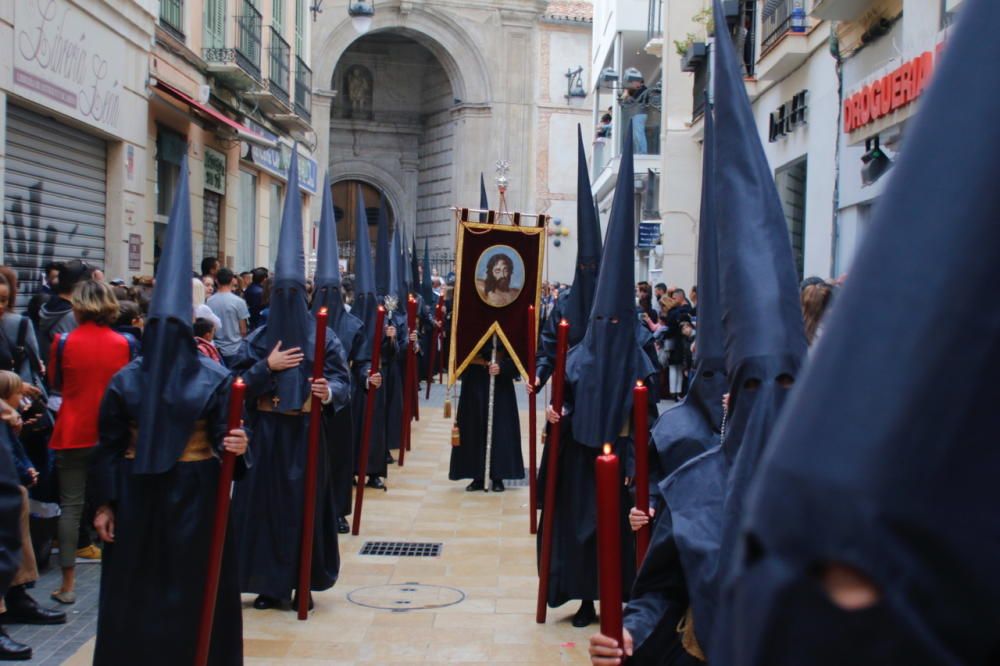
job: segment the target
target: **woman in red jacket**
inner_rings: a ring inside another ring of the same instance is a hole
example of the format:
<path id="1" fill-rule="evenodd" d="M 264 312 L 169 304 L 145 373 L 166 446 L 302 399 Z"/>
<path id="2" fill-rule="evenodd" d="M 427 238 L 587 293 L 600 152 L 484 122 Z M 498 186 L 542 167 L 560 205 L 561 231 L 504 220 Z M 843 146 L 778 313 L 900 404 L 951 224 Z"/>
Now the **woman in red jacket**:
<path id="1" fill-rule="evenodd" d="M 64 604 L 75 603 L 75 566 L 78 532 L 85 501 L 87 475 L 98 438 L 97 422 L 100 404 L 112 376 L 130 361 L 130 349 L 127 338 L 109 328 L 118 319 L 119 305 L 113 293 L 104 283 L 88 281 L 78 285 L 72 296 L 72 307 L 79 327 L 53 340 L 48 368 L 50 385 L 60 390 L 62 398 L 50 444 L 56 455 L 56 466 L 59 472 L 61 513 L 58 526 L 59 552 L 62 571 L 62 584 L 59 590 L 52 593 L 52 598 Z"/>

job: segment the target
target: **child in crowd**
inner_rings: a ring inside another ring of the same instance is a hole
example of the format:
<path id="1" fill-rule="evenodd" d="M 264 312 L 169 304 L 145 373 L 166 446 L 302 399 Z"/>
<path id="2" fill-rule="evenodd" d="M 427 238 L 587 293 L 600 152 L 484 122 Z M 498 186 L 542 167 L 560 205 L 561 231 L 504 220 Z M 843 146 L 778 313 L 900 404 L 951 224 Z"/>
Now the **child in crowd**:
<path id="1" fill-rule="evenodd" d="M 216 327 L 212 321 L 206 318 L 199 318 L 194 321 L 193 330 L 196 344 L 199 352 L 217 362 L 224 365 L 222 358 L 220 353 L 213 343 Z"/>

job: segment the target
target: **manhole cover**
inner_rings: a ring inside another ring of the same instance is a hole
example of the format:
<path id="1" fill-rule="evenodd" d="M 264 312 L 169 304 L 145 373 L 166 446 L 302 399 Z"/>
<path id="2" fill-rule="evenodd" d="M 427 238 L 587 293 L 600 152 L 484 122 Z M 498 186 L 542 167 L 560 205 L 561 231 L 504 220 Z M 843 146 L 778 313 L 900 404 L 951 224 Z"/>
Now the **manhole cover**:
<path id="1" fill-rule="evenodd" d="M 355 589 L 347 595 L 348 601 L 363 607 L 401 612 L 421 610 L 437 609 L 458 604 L 464 600 L 465 594 L 460 590 L 448 587 L 411 582 L 407 583 L 374 586 Z"/>
<path id="2" fill-rule="evenodd" d="M 418 557 L 436 557 L 441 554 L 442 543 L 418 542 L 395 542 L 375 541 L 373 542 L 365 542 L 359 554 L 364 555 L 387 556 Z"/>

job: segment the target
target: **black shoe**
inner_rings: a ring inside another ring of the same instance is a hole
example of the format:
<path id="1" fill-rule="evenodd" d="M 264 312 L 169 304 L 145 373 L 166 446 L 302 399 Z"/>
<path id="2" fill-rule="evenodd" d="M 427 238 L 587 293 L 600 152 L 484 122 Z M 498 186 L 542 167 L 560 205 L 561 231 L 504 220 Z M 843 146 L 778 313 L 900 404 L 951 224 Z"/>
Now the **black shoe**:
<path id="1" fill-rule="evenodd" d="M 6 661 L 13 660 L 30 660 L 32 657 L 32 647 L 20 643 L 8 636 L 4 630 L 0 627 L 0 660 Z"/>
<path id="2" fill-rule="evenodd" d="M 491 491 L 496 493 L 505 491 L 505 487 L 502 480 L 496 479 L 492 481 Z"/>
<path id="3" fill-rule="evenodd" d="M 474 479 L 471 483 L 467 485 L 465 490 L 468 492 L 481 491 L 485 490 L 484 483 L 483 481 L 478 479 Z"/>
<path id="4" fill-rule="evenodd" d="M 583 601 L 579 609 L 573 617 L 572 622 L 572 626 L 579 628 L 587 627 L 598 619 L 593 601 Z"/>
<path id="5" fill-rule="evenodd" d="M 62 611 L 40 607 L 37 603 L 28 593 L 24 586 L 21 585 L 8 589 L 5 599 L 7 611 L 0 615 L 0 624 L 16 623 L 38 625 L 49 625 L 62 624 L 66 622 L 66 613 Z"/>
<path id="6" fill-rule="evenodd" d="M 366 484 L 365 483 L 366 487 L 376 489 L 387 490 L 385 484 L 381 478 L 377 476 L 370 475 Z"/>
<path id="7" fill-rule="evenodd" d="M 342 516 L 337 518 L 337 530 L 339 534 L 345 534 L 349 533 L 351 529 L 345 517 Z"/>
<path id="8" fill-rule="evenodd" d="M 297 591 L 293 596 L 291 606 L 291 610 L 296 611 L 298 610 L 298 596 Z M 308 602 L 308 610 L 314 610 L 314 602 L 310 591 Z"/>
<path id="9" fill-rule="evenodd" d="M 253 603 L 253 607 L 259 610 L 263 610 L 275 608 L 281 604 L 279 599 L 262 594 L 257 597 Z"/>

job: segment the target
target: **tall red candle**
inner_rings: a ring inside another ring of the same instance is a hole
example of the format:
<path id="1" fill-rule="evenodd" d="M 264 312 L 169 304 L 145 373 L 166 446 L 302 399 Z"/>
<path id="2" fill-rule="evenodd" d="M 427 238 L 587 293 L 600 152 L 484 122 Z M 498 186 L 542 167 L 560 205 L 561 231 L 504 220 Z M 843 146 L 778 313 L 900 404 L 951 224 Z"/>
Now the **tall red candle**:
<path id="1" fill-rule="evenodd" d="M 529 451 L 529 529 L 531 534 L 535 534 L 537 530 L 537 447 L 536 443 L 537 417 L 536 397 L 533 386 L 536 374 L 536 344 L 537 340 L 536 329 L 537 324 L 534 305 L 528 305 L 528 335 L 527 366 L 528 381 L 532 384 L 532 389 L 528 394 L 529 407 L 528 411 Z"/>
<path id="2" fill-rule="evenodd" d="M 223 452 L 216 497 L 216 508 L 214 517 L 213 528 L 207 563 L 207 573 L 196 650 L 195 666 L 205 666 L 208 661 L 215 609 L 221 570 L 221 565 L 227 527 L 236 455 L 229 452 Z M 244 381 L 238 377 L 231 386 L 227 426 L 227 433 L 240 427 L 246 388 Z"/>
<path id="3" fill-rule="evenodd" d="M 308 447 L 305 472 L 303 521 L 300 545 L 300 562 L 298 586 L 298 620 L 307 620 L 312 561 L 318 469 L 319 440 L 321 432 L 322 402 L 320 398 L 312 394 L 311 399 Z M 324 306 L 316 315 L 315 343 L 312 379 L 316 380 L 324 377 L 328 312 Z"/>
<path id="4" fill-rule="evenodd" d="M 648 444 L 649 436 L 648 413 L 648 389 L 640 379 L 633 390 L 633 411 L 634 433 L 635 463 L 635 488 L 636 508 L 648 515 L 649 511 L 649 453 Z M 651 527 L 648 523 L 636 533 L 636 570 L 641 566 L 650 543 Z"/>
<path id="5" fill-rule="evenodd" d="M 552 425 L 545 444 L 548 449 L 548 462 L 544 503 L 541 553 L 539 567 L 539 585 L 536 609 L 536 623 L 546 622 L 546 606 L 549 576 L 551 567 L 552 534 L 555 509 L 555 493 L 557 485 L 561 421 Z M 565 374 L 565 364 L 568 346 L 569 321 L 562 319 L 557 328 L 557 348 L 552 383 L 552 408 L 561 418 L 563 409 Z"/>
<path id="6" fill-rule="evenodd" d="M 403 397 L 403 421 L 401 431 L 401 437 L 398 461 L 400 467 L 404 466 L 405 460 L 405 453 L 409 447 L 413 410 L 413 397 L 412 386 L 415 369 L 415 351 L 414 346 L 407 337 L 406 346 L 406 354 Z M 409 295 L 406 306 L 407 336 L 416 330 L 416 315 L 417 301 Z"/>
<path id="7" fill-rule="evenodd" d="M 361 444 L 358 461 L 357 471 L 358 481 L 355 494 L 355 501 L 352 525 L 352 535 L 356 536 L 359 534 L 364 495 L 365 481 L 368 465 L 372 424 L 374 414 L 377 389 L 369 385 L 366 399 Z M 385 307 L 380 305 L 377 309 L 369 373 L 369 377 L 379 372 L 381 356 L 381 347 L 385 314 Z"/>
<path id="8" fill-rule="evenodd" d="M 619 458 L 612 451 L 611 444 L 605 444 L 603 455 L 598 456 L 595 463 L 597 510 L 597 534 L 599 577 L 601 633 L 623 644 L 621 534 L 621 480 Z"/>

